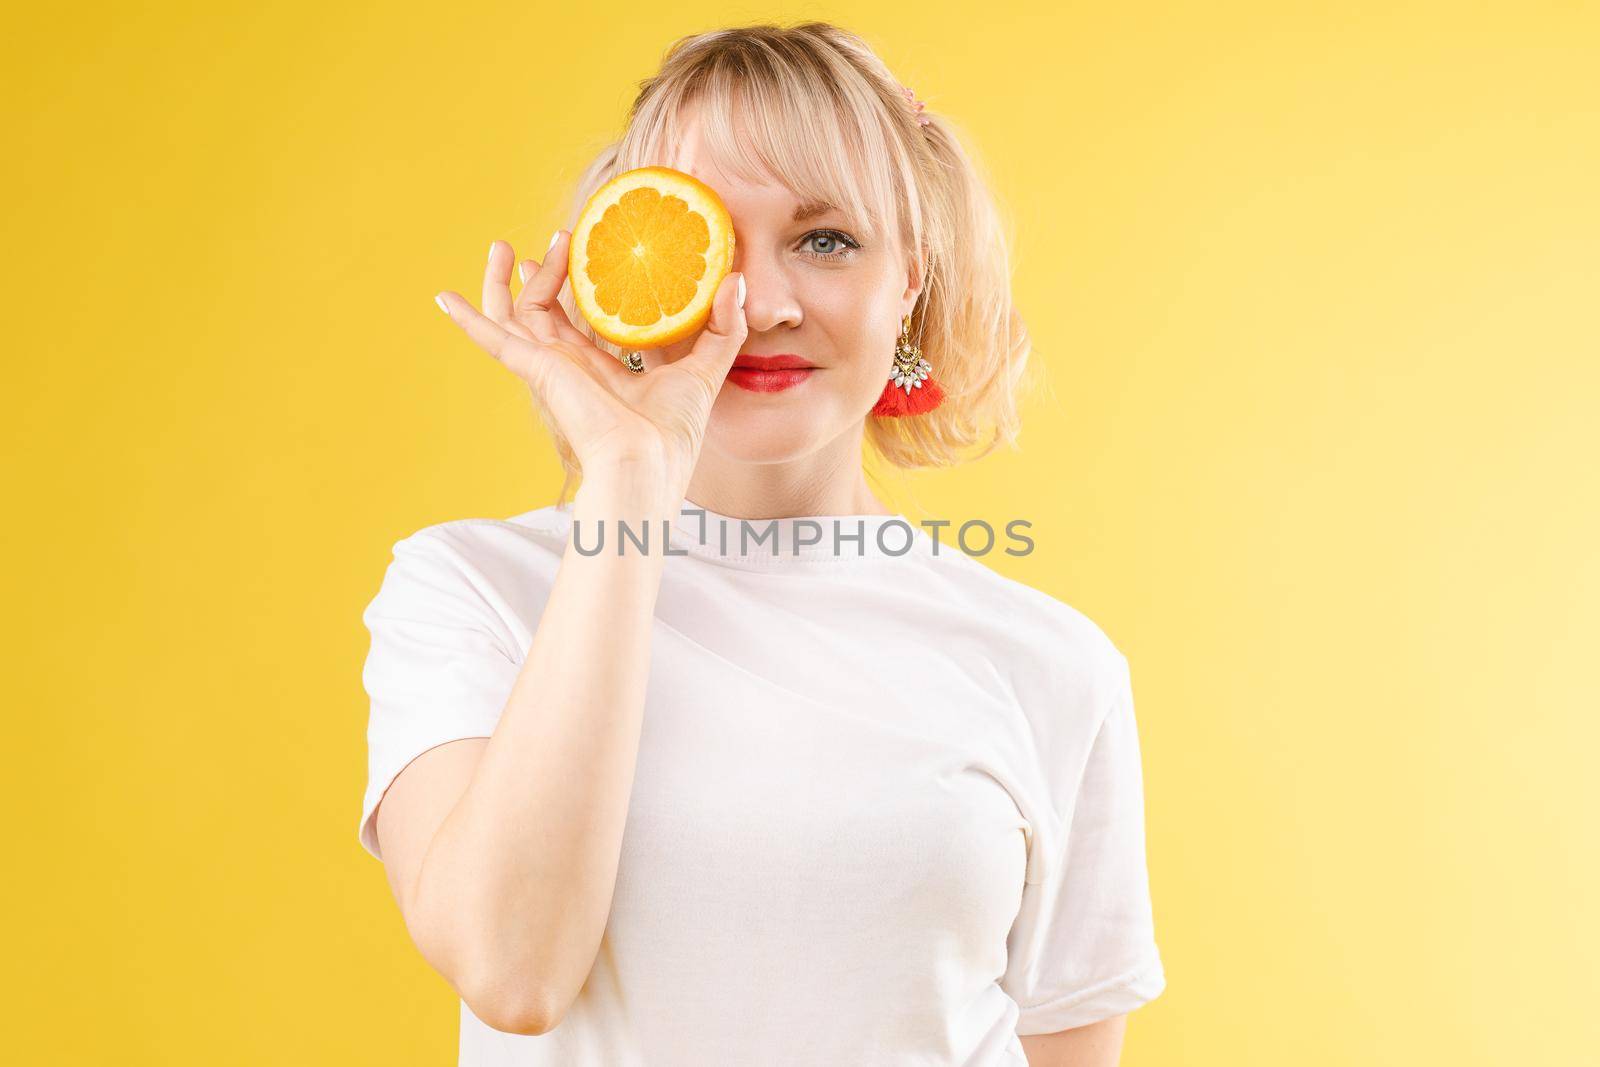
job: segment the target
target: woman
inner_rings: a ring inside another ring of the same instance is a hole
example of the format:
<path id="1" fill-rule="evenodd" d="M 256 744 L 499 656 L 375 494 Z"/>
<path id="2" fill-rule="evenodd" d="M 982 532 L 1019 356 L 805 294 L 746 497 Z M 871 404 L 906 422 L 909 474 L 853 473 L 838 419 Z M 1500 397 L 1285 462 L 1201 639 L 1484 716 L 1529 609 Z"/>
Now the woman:
<path id="1" fill-rule="evenodd" d="M 513 248 L 491 245 L 480 312 L 453 291 L 438 298 L 456 325 L 528 384 L 569 472 L 559 503 L 511 518 L 444 521 L 402 540 L 367 611 L 370 768 L 359 839 L 383 863 L 412 939 L 461 996 L 461 1064 L 1115 1064 L 1125 1015 L 1165 986 L 1147 892 L 1139 754 L 1126 659 L 1092 622 L 1065 604 L 995 572 L 884 507 L 866 484 L 862 439 L 899 466 L 950 463 L 986 432 L 1011 440 L 1027 334 L 1010 306 L 1008 258 L 997 212 L 969 157 L 857 38 L 825 23 L 723 30 L 680 40 L 637 97 L 625 136 L 588 169 L 573 206 L 615 173 L 654 163 L 689 172 L 720 193 L 735 222 L 737 257 L 700 334 L 643 356 L 635 374 L 561 297 L 570 235 L 562 229 L 512 298 Z M 898 341 L 918 337 L 944 401 L 902 414 L 882 413 Z M 593 549 L 623 523 L 673 535 L 619 552 Z M 740 543 L 743 518 L 756 533 L 773 518 L 779 545 Z M 810 365 L 787 375 L 754 366 L 781 353 Z"/>

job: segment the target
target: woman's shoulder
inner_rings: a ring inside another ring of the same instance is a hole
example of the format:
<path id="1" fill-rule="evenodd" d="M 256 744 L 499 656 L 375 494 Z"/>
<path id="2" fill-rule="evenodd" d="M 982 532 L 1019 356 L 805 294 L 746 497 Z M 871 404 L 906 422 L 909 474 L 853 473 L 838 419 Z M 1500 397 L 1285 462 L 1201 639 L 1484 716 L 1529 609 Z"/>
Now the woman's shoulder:
<path id="1" fill-rule="evenodd" d="M 972 612 L 992 620 L 1011 654 L 1040 668 L 1058 684 L 1089 688 L 1100 700 L 1127 676 L 1127 658 L 1101 625 L 1069 600 L 1019 579 L 1001 573 L 978 557 L 943 550 L 930 560 L 929 573 L 943 584 L 939 595 L 952 598 Z"/>
<path id="2" fill-rule="evenodd" d="M 564 544 L 570 524 L 569 512 L 550 505 L 507 517 L 465 517 L 440 521 L 419 527 L 399 540 L 397 544 L 421 546 L 439 546 L 460 551 L 484 550 L 506 545 L 521 546 L 550 547 L 558 542 Z"/>
<path id="3" fill-rule="evenodd" d="M 393 543 L 391 568 L 428 569 L 441 575 L 448 574 L 475 584 L 524 586 L 533 575 L 553 574 L 562 556 L 567 536 L 562 513 L 552 505 L 504 518 L 484 517 L 462 517 L 420 526 Z"/>
<path id="4" fill-rule="evenodd" d="M 1113 653 L 1117 651 L 1109 636 L 1094 620 L 1072 603 L 1042 588 L 1004 574 L 978 557 L 944 546 L 929 562 L 938 561 L 933 570 L 989 611 L 1033 625 L 1048 628 L 1060 636 L 1070 637 L 1075 643 Z"/>

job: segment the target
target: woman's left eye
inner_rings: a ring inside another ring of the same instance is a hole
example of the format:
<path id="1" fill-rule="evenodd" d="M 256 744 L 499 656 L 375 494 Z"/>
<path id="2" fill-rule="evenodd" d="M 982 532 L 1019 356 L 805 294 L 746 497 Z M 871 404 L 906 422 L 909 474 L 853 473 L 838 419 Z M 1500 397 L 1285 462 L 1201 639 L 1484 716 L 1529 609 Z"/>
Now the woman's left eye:
<path id="1" fill-rule="evenodd" d="M 819 260 L 843 260 L 851 257 L 862 247 L 849 236 L 837 230 L 817 230 L 806 235 L 802 242 L 823 241 L 827 250 L 822 252 L 808 251 L 803 253 Z"/>

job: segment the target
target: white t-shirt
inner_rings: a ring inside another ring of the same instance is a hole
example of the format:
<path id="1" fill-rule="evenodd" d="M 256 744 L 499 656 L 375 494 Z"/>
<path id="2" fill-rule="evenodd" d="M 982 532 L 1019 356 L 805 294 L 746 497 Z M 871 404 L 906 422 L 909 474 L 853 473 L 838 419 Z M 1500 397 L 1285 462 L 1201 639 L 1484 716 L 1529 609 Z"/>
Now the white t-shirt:
<path id="1" fill-rule="evenodd" d="M 640 745 L 609 921 L 590 977 L 556 1028 L 539 1036 L 494 1031 L 461 1003 L 460 1062 L 464 1067 L 909 1064 L 1026 1065 L 1019 1037 L 1084 1025 L 1138 1008 L 1165 988 L 1147 882 L 1141 766 L 1127 659 L 1089 618 L 1053 597 L 1000 574 L 900 515 L 775 520 L 777 541 L 755 542 L 773 520 L 734 520 L 685 501 L 674 528 L 656 607 Z M 448 740 L 492 734 L 540 619 L 572 528 L 570 507 L 549 506 L 504 520 L 467 518 L 426 527 L 398 542 L 379 591 L 362 616 L 373 637 L 362 677 L 370 699 L 369 771 L 358 840 L 380 859 L 373 812 L 390 782 L 417 755 Z M 834 530 L 865 535 L 835 551 Z M 596 531 L 584 523 L 578 544 L 592 548 Z M 652 524 L 649 551 L 660 553 L 660 522 Z M 615 552 L 615 524 L 606 523 L 606 551 Z"/>

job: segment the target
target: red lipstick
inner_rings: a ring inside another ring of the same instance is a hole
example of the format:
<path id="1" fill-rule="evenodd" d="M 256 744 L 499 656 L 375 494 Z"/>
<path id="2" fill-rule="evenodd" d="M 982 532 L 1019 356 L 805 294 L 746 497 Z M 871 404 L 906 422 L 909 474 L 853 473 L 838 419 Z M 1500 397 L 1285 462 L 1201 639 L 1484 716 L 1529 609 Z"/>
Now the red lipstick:
<path id="1" fill-rule="evenodd" d="M 762 355 L 741 353 L 736 359 L 726 379 L 744 389 L 757 392 L 778 392 L 800 384 L 809 378 L 816 368 L 810 361 L 793 354 Z"/>

